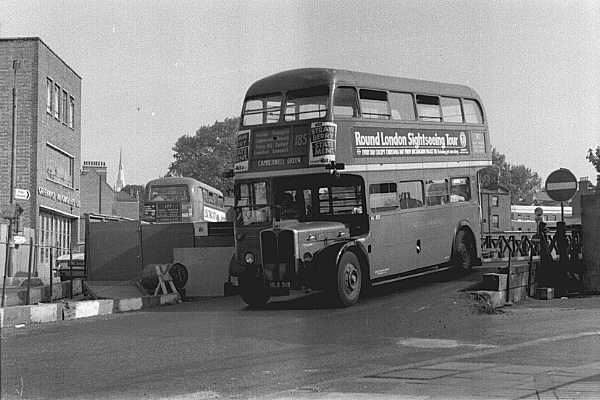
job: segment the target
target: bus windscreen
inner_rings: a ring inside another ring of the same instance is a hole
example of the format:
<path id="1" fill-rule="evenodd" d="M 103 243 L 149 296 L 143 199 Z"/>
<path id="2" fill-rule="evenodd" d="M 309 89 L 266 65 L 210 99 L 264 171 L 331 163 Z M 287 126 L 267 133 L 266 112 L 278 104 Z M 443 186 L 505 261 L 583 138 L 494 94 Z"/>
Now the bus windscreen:
<path id="1" fill-rule="evenodd" d="M 184 185 L 171 185 L 167 186 L 152 186 L 149 192 L 149 201 L 174 201 L 189 202 L 190 198 L 189 194 L 188 187 Z"/>

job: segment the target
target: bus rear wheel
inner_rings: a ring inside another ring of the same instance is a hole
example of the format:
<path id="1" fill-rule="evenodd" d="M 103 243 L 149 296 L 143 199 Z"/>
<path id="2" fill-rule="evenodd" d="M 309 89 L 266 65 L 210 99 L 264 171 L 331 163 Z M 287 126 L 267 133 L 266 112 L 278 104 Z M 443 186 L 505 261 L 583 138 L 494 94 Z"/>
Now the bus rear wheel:
<path id="1" fill-rule="evenodd" d="M 239 289 L 240 296 L 247 305 L 253 308 L 258 308 L 264 306 L 269 301 L 270 297 L 262 281 L 258 279 L 253 272 L 245 272 L 240 276 Z"/>
<path id="2" fill-rule="evenodd" d="M 456 270 L 465 273 L 471 271 L 474 264 L 474 245 L 473 241 L 471 237 L 467 231 L 463 229 L 458 232 L 455 239 L 454 257 L 454 266 Z"/>
<path id="3" fill-rule="evenodd" d="M 346 251 L 341 257 L 337 266 L 335 279 L 334 296 L 334 300 L 338 305 L 346 307 L 355 304 L 358 300 L 361 292 L 362 282 L 362 275 L 361 266 L 357 256 L 352 251 Z"/>

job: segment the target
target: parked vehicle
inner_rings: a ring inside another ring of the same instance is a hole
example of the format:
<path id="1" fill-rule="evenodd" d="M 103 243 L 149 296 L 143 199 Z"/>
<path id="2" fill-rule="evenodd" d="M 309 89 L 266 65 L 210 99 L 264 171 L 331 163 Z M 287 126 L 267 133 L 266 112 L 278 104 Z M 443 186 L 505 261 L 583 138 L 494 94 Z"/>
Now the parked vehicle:
<path id="1" fill-rule="evenodd" d="M 85 253 L 74 253 L 72 254 L 66 254 L 59 256 L 56 260 L 56 272 L 57 270 L 61 281 L 67 281 L 76 278 L 86 278 Z"/>

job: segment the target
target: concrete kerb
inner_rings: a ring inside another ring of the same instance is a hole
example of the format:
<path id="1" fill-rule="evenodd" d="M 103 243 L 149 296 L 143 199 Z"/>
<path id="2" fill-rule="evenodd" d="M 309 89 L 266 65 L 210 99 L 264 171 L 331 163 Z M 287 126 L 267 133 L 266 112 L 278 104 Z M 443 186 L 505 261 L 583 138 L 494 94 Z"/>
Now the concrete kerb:
<path id="1" fill-rule="evenodd" d="M 88 300 L 82 301 L 64 301 L 57 303 L 42 304 L 21 306 L 15 306 L 0 308 L 0 328 L 4 328 L 35 323 L 41 323 L 75 319 L 116 313 L 120 313 L 140 310 L 148 308 L 177 303 L 180 299 L 179 294 L 172 293 L 170 294 L 155 296 L 144 296 L 135 298 L 121 299 Z"/>

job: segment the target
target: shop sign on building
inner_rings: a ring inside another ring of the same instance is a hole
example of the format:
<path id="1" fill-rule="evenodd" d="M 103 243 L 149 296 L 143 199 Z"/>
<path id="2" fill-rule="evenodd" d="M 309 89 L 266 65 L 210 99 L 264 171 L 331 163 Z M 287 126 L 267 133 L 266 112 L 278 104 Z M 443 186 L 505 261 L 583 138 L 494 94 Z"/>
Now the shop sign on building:
<path id="1" fill-rule="evenodd" d="M 80 201 L 76 199 L 70 198 L 69 196 L 54 192 L 45 188 L 40 186 L 38 189 L 38 194 L 43 197 L 66 204 L 70 206 L 76 207 L 80 208 Z"/>

